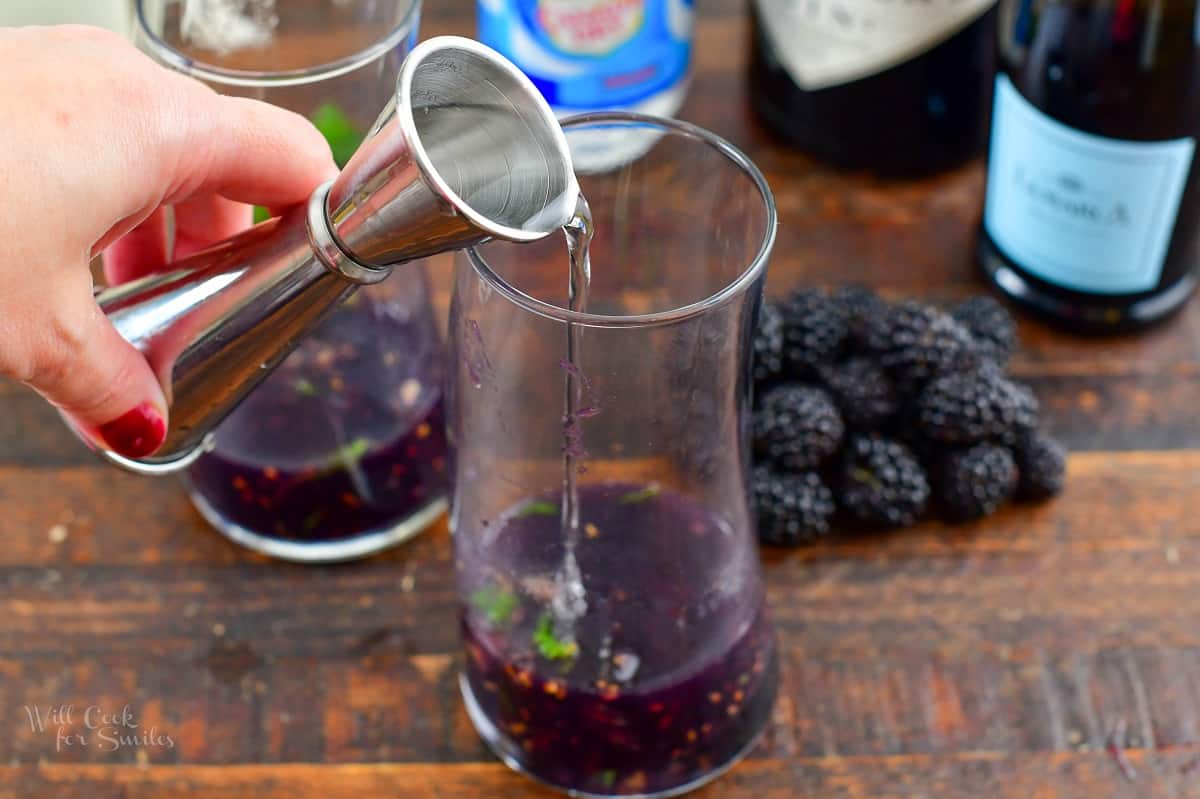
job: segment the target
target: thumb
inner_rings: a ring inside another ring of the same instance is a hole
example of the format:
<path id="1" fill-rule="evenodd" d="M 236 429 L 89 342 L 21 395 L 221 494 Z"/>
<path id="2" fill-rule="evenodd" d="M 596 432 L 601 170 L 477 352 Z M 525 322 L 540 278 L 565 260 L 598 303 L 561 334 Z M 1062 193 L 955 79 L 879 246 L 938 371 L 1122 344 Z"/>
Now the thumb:
<path id="1" fill-rule="evenodd" d="M 105 447 L 131 459 L 151 455 L 164 441 L 167 429 L 167 405 L 161 386 L 143 355 L 121 336 L 89 296 L 57 316 L 55 321 L 47 326 L 33 350 L 33 363 L 26 383 L 57 407 L 75 428 L 94 444 Z"/>

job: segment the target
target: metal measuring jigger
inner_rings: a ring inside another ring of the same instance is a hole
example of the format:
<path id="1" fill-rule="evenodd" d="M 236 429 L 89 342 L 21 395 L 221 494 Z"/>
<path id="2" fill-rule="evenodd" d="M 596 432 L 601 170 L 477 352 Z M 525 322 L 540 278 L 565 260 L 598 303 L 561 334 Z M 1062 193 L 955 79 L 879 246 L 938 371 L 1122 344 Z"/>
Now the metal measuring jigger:
<path id="1" fill-rule="evenodd" d="M 520 242 L 540 239 L 564 225 L 574 212 L 578 189 L 564 136 L 552 112 L 532 83 L 501 55 L 474 41 L 457 37 L 437 37 L 417 46 L 402 64 L 395 95 L 338 178 L 316 190 L 306 204 L 168 267 L 167 271 L 104 291 L 96 299 L 119 332 L 145 355 L 164 387 L 171 414 L 165 443 L 154 455 L 136 461 L 102 449 L 105 459 L 138 473 L 161 474 L 183 469 L 204 451 L 211 430 L 294 349 L 303 336 L 358 287 L 383 280 L 397 264 L 496 238 Z"/>

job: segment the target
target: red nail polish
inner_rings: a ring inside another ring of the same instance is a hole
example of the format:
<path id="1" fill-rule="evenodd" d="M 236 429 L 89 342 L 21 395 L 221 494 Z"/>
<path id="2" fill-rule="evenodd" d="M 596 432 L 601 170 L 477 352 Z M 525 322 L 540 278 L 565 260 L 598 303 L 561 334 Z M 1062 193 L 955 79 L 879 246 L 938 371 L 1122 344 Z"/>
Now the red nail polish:
<path id="1" fill-rule="evenodd" d="M 126 457 L 139 458 L 150 455 L 162 445 L 166 435 L 166 421 L 156 408 L 149 403 L 143 403 L 114 420 L 101 426 L 97 431 L 111 449 Z"/>

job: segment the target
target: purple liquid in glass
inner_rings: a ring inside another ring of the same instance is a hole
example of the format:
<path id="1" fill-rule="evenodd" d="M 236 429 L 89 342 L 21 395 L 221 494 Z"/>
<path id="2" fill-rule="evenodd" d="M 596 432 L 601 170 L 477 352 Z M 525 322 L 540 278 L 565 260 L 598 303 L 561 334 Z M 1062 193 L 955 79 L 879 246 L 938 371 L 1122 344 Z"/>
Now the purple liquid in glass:
<path id="1" fill-rule="evenodd" d="M 464 540 L 483 541 L 482 551 L 459 553 L 468 604 L 463 613 L 468 703 L 477 726 L 492 746 L 515 766 L 534 777 L 561 788 L 595 795 L 639 795 L 674 791 L 701 780 L 735 760 L 750 745 L 769 715 L 775 692 L 775 647 L 751 546 L 720 517 L 686 497 L 642 484 L 597 484 L 579 488 L 582 536 L 575 549 L 589 605 L 565 639 L 555 628 L 550 607 L 564 550 L 558 494 L 549 494 L 524 504 Z"/>
<path id="2" fill-rule="evenodd" d="M 373 296 L 360 291 L 332 314 L 217 430 L 215 450 L 201 457 L 188 471 L 193 489 L 212 510 L 226 521 L 263 536 L 298 542 L 335 541 L 390 527 L 437 501 L 444 494 L 446 445 L 443 420 L 441 349 L 428 308 Z"/>

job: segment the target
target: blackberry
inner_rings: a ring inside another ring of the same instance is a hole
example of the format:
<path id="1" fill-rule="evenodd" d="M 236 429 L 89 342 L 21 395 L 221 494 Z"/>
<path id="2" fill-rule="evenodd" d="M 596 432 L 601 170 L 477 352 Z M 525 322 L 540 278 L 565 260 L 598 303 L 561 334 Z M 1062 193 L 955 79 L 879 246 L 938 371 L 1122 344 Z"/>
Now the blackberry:
<path id="1" fill-rule="evenodd" d="M 943 458 L 935 470 L 935 491 L 948 516 L 955 520 L 964 521 L 978 519 L 993 514 L 1012 497 L 1017 487 L 1018 471 L 1013 455 L 1008 449 L 989 443 L 979 443 L 967 449 L 953 452 Z"/>
<path id="2" fill-rule="evenodd" d="M 1009 440 L 1037 426 L 1038 403 L 1030 390 L 1007 379 L 995 367 L 942 375 L 930 382 L 921 394 L 916 404 L 916 421 L 922 435 L 939 442 L 960 445 L 972 444 L 990 439 Z"/>
<path id="3" fill-rule="evenodd" d="M 1040 421 L 1040 404 L 1032 389 L 1025 385 L 1009 380 L 1013 397 L 1016 407 L 1016 411 L 1012 429 L 1000 437 L 1001 442 L 1011 449 L 1021 440 L 1027 438 L 1036 432 Z"/>
<path id="4" fill-rule="evenodd" d="M 824 291 L 817 289 L 796 291 L 786 299 L 780 308 L 784 323 L 784 362 L 796 378 L 809 378 L 815 376 L 820 367 L 833 361 L 839 353 L 848 333 L 847 312 L 840 304 L 833 302 Z"/>
<path id="5" fill-rule="evenodd" d="M 760 407 L 755 413 L 753 422 L 754 444 L 757 454 L 783 470 L 798 472 L 815 468 L 837 451 L 844 433 L 844 423 L 828 393 L 817 387 L 793 384 L 781 386 L 771 390 L 764 396 Z"/>
<path id="6" fill-rule="evenodd" d="M 799 474 L 774 474 L 767 467 L 760 466 L 755 469 L 753 477 L 753 491 L 758 523 L 758 533 L 762 543 L 778 546 L 793 546 L 814 540 L 828 533 L 831 519 L 836 509 L 832 494 L 817 474 L 810 472 Z"/>
<path id="7" fill-rule="evenodd" d="M 784 348 L 784 330 L 783 319 L 778 307 L 771 303 L 764 302 L 761 307 L 753 343 L 754 364 L 753 369 L 753 378 L 756 385 L 761 386 L 768 385 L 782 377 L 784 370 L 783 352 Z"/>
<path id="8" fill-rule="evenodd" d="M 877 435 L 859 435 L 851 438 L 846 448 L 840 473 L 839 498 L 841 505 L 851 516 L 867 524 L 890 527 L 908 526 L 914 523 L 925 510 L 930 491 L 926 475 L 918 461 L 904 445 Z"/>
<path id="9" fill-rule="evenodd" d="M 1016 462 L 1019 473 L 1017 493 L 1018 498 L 1031 501 L 1045 500 L 1060 493 L 1065 483 L 1066 459 L 1066 451 L 1062 444 L 1050 436 L 1042 432 L 1036 432 L 1022 438 L 1015 449 Z"/>
<path id="10" fill-rule="evenodd" d="M 972 368 L 978 359 L 975 343 L 966 329 L 944 311 L 913 301 L 906 301 L 890 307 L 884 320 L 872 327 L 870 345 L 883 366 L 906 393 L 913 392 L 930 379 L 942 374 Z"/>
<path id="11" fill-rule="evenodd" d="M 824 382 L 838 407 L 846 424 L 851 428 L 864 431 L 878 429 L 897 413 L 899 405 L 892 383 L 880 366 L 871 359 L 863 357 L 856 357 L 823 371 Z"/>
<path id="12" fill-rule="evenodd" d="M 961 303 L 952 310 L 952 317 L 968 330 L 975 342 L 981 358 L 987 358 L 1002 367 L 1007 365 L 1018 345 L 1017 328 L 1012 316 L 1003 305 L 990 296 L 974 296 Z"/>
<path id="13" fill-rule="evenodd" d="M 866 287 L 857 285 L 845 285 L 833 290 L 830 296 L 831 301 L 841 306 L 845 312 L 847 320 L 847 342 L 851 350 L 857 352 L 867 352 L 869 345 L 871 332 L 876 324 L 887 315 L 889 304 L 872 290 Z"/>

